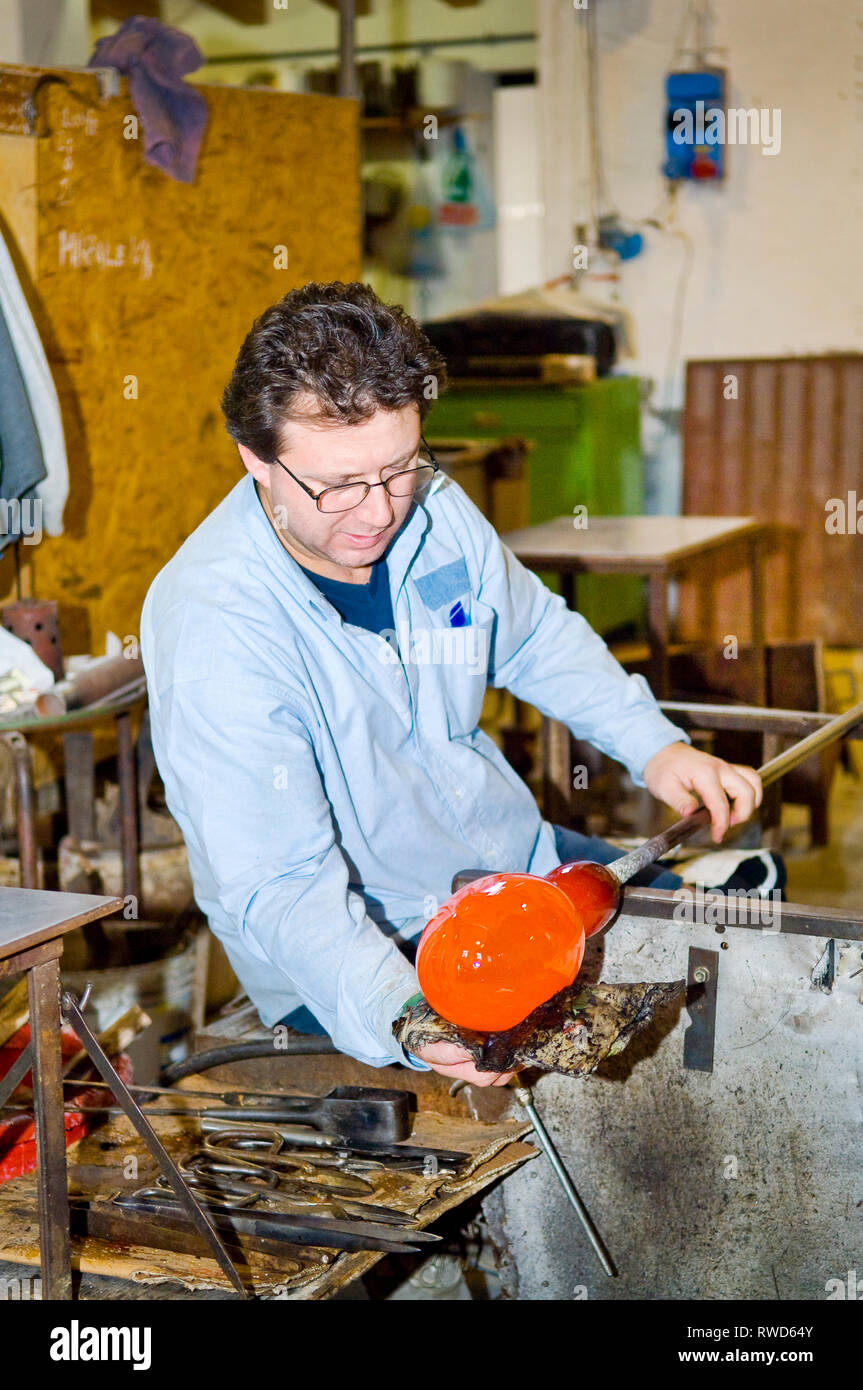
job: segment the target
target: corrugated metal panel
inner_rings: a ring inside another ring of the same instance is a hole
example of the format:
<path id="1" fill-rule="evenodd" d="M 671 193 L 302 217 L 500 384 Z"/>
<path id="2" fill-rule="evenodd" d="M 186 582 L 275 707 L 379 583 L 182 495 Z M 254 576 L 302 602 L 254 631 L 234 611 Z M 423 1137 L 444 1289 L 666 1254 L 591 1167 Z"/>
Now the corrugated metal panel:
<path id="1" fill-rule="evenodd" d="M 863 355 L 839 355 L 807 358 L 694 361 L 688 364 L 684 421 L 684 513 L 708 515 L 752 515 L 770 525 L 766 580 L 766 633 L 770 640 L 819 635 L 831 644 L 863 644 L 863 520 L 848 507 L 849 493 L 863 503 Z M 747 587 L 744 577 L 714 573 L 712 588 L 700 579 L 681 584 L 680 623 L 684 636 L 720 640 L 729 632 L 746 639 Z M 841 499 L 846 509 L 846 533 L 828 533 L 829 499 Z"/>

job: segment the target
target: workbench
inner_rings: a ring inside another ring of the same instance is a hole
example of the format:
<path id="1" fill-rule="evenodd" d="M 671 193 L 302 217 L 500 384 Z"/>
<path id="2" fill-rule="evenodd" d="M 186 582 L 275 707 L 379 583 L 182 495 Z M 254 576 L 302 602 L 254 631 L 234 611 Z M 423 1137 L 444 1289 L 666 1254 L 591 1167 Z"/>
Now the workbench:
<path id="1" fill-rule="evenodd" d="M 750 616 L 750 644 L 754 650 L 753 704 L 765 703 L 762 548 L 764 527 L 751 517 L 618 517 L 589 514 L 585 528 L 580 528 L 572 514 L 505 534 L 501 538 L 525 566 L 537 571 L 554 571 L 559 577 L 568 606 L 584 612 L 577 586 L 578 576 L 645 575 L 648 579 L 648 637 L 650 652 L 651 686 L 656 697 L 670 697 L 668 655 L 670 638 L 669 583 L 685 571 L 697 571 L 701 558 L 724 551 L 729 568 L 743 556 L 749 572 Z"/>
<path id="2" fill-rule="evenodd" d="M 27 973 L 31 1036 L 33 1085 L 38 1163 L 37 1195 L 44 1298 L 65 1300 L 71 1296 L 71 1281 L 60 1026 L 60 985 L 59 962 L 65 933 L 121 909 L 123 900 L 89 895 L 49 892 L 33 889 L 1 888 L 0 893 L 0 977 L 19 972 Z M 0 1106 L 6 1102 L 30 1068 L 24 1053 L 0 1082 Z"/>
<path id="3" fill-rule="evenodd" d="M 364 1084 L 419 1092 L 410 1143 L 464 1152 L 467 1165 L 454 1178 L 432 1166 L 411 1172 L 386 1171 L 375 1177 L 380 1200 L 393 1208 L 416 1215 L 422 1229 L 538 1154 L 523 1137 L 530 1128 L 521 1115 L 503 1117 L 500 1095 L 492 1098 L 492 1108 L 485 1119 L 474 1118 L 467 1096 L 449 1096 L 450 1079 L 397 1067 L 369 1068 L 340 1053 L 319 1057 L 288 1056 L 274 1047 L 270 1056 L 190 1077 L 176 1088 L 180 1100 L 185 1089 L 219 1091 L 222 1087 L 253 1084 L 287 1092 L 324 1093 L 337 1084 Z M 195 1254 L 77 1235 L 72 1240 L 72 1261 L 86 1298 L 239 1297 L 204 1246 Z M 284 1254 L 250 1254 L 237 1261 L 247 1288 L 259 1297 L 305 1301 L 327 1299 L 371 1269 L 382 1256 L 374 1250 L 344 1251 L 288 1246 Z M 107 1198 L 124 1189 L 151 1184 L 159 1173 L 152 1154 L 124 1116 L 111 1115 L 69 1150 L 69 1186 L 71 1194 Z M 0 1186 L 0 1277 L 17 1278 L 24 1288 L 35 1256 L 36 1196 L 31 1175 Z M 164 1096 L 146 1110 L 160 1139 L 176 1162 L 201 1146 L 200 1121 L 158 1113 L 173 1103 Z M 320 1084 L 309 1083 L 308 1063 L 319 1063 Z M 128 1181 L 128 1164 L 136 1163 L 135 1182 Z M 274 1040 L 259 1024 L 250 1030 Z"/>

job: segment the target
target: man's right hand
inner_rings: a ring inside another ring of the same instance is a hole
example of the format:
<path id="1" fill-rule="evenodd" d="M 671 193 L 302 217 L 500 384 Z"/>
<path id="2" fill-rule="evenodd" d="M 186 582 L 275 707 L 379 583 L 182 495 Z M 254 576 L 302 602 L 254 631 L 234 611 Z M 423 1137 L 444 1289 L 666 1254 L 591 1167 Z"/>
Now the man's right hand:
<path id="1" fill-rule="evenodd" d="M 441 1042 L 429 1045 L 419 1051 L 412 1052 L 412 1055 L 425 1062 L 434 1070 L 443 1075 L 461 1079 L 471 1084 L 479 1086 L 503 1086 L 514 1076 L 516 1072 L 498 1073 L 478 1070 L 468 1052 L 454 1043 Z"/>

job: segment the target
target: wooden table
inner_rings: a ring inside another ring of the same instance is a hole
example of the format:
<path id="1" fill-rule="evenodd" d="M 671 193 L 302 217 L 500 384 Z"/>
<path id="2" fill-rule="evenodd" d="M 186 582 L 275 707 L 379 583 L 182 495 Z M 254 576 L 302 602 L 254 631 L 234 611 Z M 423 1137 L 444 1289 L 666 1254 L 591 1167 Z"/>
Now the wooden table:
<path id="1" fill-rule="evenodd" d="M 43 1298 L 68 1300 L 71 1296 L 71 1275 L 60 1030 L 60 985 L 59 962 L 66 932 L 123 908 L 123 899 L 29 889 L 0 888 L 0 978 L 19 972 L 27 973 L 32 1055 L 32 1069 L 38 1167 L 38 1201 Z M 11 1073 L 0 1080 L 0 1104 L 5 1104 L 17 1084 Z"/>
<path id="2" fill-rule="evenodd" d="M 752 703 L 765 703 L 763 555 L 764 526 L 751 517 L 601 517 L 590 515 L 585 529 L 575 529 L 573 516 L 565 516 L 501 536 L 522 563 L 531 569 L 554 571 L 560 574 L 563 594 L 570 607 L 576 608 L 576 579 L 579 574 L 638 574 L 648 576 L 648 632 L 652 689 L 661 699 L 670 696 L 668 656 L 669 640 L 669 583 L 685 569 L 696 568 L 704 555 L 727 549 L 730 562 L 742 548 L 748 560 L 750 575 L 751 643 L 755 653 L 756 675 Z"/>

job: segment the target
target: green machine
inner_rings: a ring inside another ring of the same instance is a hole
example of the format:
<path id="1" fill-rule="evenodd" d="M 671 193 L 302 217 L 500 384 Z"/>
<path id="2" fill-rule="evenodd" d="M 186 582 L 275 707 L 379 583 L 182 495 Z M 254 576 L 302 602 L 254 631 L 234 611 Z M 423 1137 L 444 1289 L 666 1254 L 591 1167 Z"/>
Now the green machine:
<path id="1" fill-rule="evenodd" d="M 528 456 L 528 524 L 533 525 L 563 515 L 575 516 L 575 507 L 587 507 L 587 523 L 591 515 L 635 515 L 643 512 L 644 478 L 640 436 L 640 392 L 637 377 L 609 376 L 584 385 L 458 383 L 450 386 L 431 411 L 423 431 L 427 437 L 487 439 L 518 435 L 534 445 Z M 633 625 L 644 627 L 644 582 L 636 577 L 586 575 L 577 579 L 577 606 L 594 628 L 604 634 Z M 555 576 L 542 574 L 543 581 L 558 592 L 560 586 Z"/>

